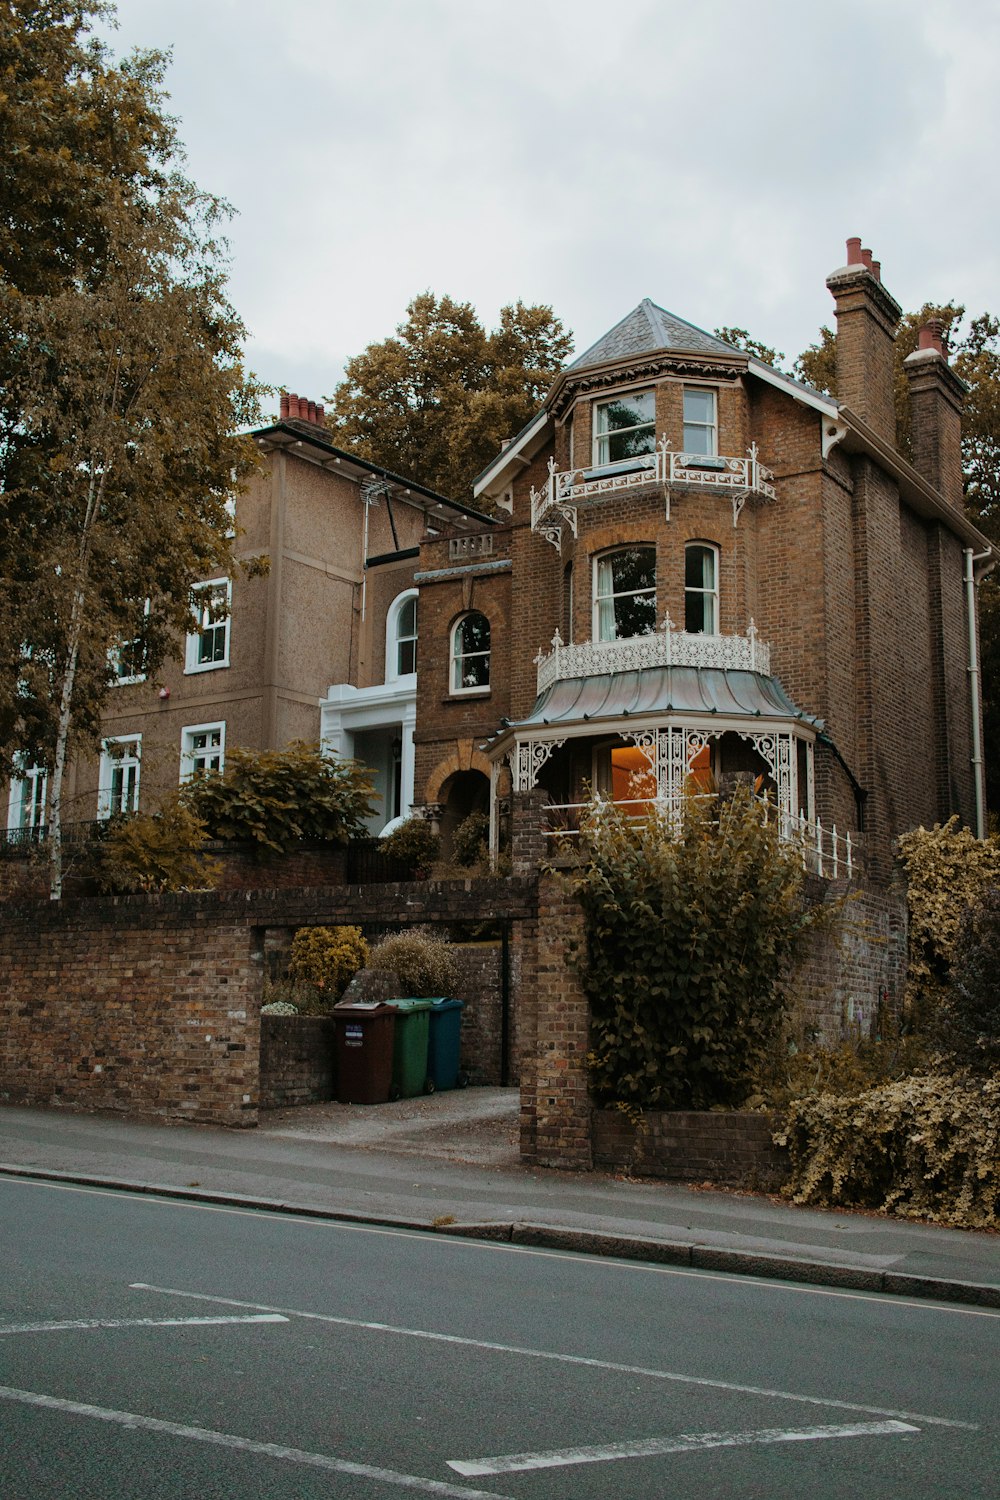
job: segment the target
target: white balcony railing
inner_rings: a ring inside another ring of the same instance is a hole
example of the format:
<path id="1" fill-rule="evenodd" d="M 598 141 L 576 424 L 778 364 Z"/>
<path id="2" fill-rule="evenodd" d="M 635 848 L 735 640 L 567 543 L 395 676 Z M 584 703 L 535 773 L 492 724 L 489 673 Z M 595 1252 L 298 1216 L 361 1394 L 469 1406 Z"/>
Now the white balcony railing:
<path id="1" fill-rule="evenodd" d="M 852 880 L 859 865 L 859 855 L 862 851 L 858 833 L 839 833 L 835 824 L 827 830 L 818 819 L 808 820 L 803 812 L 796 816 L 778 812 L 767 795 L 755 798 L 763 821 L 776 823 L 780 841 L 794 850 L 805 872 L 833 880 Z M 542 831 L 545 837 L 554 841 L 570 840 L 579 837 L 581 820 L 599 815 L 602 808 L 613 806 L 627 817 L 641 818 L 654 810 L 679 825 L 683 809 L 684 795 L 671 798 L 659 796 L 648 799 L 607 803 L 600 798 L 588 803 L 546 805 L 545 810 L 550 825 Z M 714 803 L 716 794 L 705 794 L 695 799 L 703 803 Z"/>
<path id="2" fill-rule="evenodd" d="M 539 489 L 530 488 L 532 530 L 543 530 L 567 515 L 567 510 L 607 495 L 651 485 L 725 493 L 733 502 L 734 526 L 744 502 L 751 495 L 770 500 L 776 499 L 772 472 L 760 463 L 756 444 L 751 445 L 746 458 L 708 456 L 674 451 L 664 437 L 652 453 L 605 465 L 559 471 L 550 458 L 548 477 Z"/>
<path id="3" fill-rule="evenodd" d="M 571 645 L 564 644 L 557 630 L 551 642 L 551 652 L 536 656 L 538 694 L 558 680 L 669 666 L 682 666 L 754 671 L 770 676 L 770 646 L 760 640 L 752 619 L 745 636 L 691 633 L 675 630 L 668 614 L 661 629 L 646 635 L 609 641 L 593 641 Z"/>

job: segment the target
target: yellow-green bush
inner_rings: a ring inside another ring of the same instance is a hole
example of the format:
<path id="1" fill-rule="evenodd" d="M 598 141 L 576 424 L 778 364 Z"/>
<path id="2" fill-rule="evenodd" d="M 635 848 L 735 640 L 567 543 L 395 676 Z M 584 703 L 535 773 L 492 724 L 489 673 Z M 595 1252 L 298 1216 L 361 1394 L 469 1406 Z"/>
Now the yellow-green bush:
<path id="1" fill-rule="evenodd" d="M 207 889 L 216 886 L 221 870 L 220 862 L 203 852 L 208 836 L 204 821 L 184 803 L 178 792 L 164 796 L 158 811 L 113 820 L 97 851 L 95 879 L 100 890 L 111 893 L 156 892 Z"/>
<path id="2" fill-rule="evenodd" d="M 337 1001 L 356 971 L 365 966 L 369 951 L 368 944 L 357 926 L 300 928 L 294 935 L 287 974 L 293 981 L 314 986 L 328 1007 Z"/>
<path id="3" fill-rule="evenodd" d="M 993 839 L 978 840 L 968 828 L 960 829 L 955 815 L 943 825 L 937 824 L 931 829 L 919 828 L 899 838 L 900 857 L 907 871 L 907 902 L 909 915 L 908 1000 L 911 1006 L 926 1009 L 940 1003 L 950 972 L 963 913 L 980 899 L 989 885 L 1000 883 L 1000 845 Z"/>
<path id="4" fill-rule="evenodd" d="M 900 1217 L 932 1219 L 942 1223 L 979 1228 L 1000 1226 L 1000 1078 L 976 1078 L 971 1075 L 932 1074 L 901 1079 L 848 1097 L 828 1094 L 798 1098 L 789 1105 L 776 1143 L 788 1146 L 793 1174 L 785 1191 L 798 1203 L 873 1209 Z"/>

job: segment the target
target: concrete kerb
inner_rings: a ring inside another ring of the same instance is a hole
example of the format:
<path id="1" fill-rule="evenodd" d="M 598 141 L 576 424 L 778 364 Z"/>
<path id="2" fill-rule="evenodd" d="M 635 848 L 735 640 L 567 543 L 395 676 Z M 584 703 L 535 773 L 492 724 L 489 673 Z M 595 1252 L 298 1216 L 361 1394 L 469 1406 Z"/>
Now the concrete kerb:
<path id="1" fill-rule="evenodd" d="M 744 1276 L 1000 1309 L 1000 1286 L 865 1269 L 829 1261 L 798 1259 L 633 1236 L 621 1236 L 522 1221 L 455 1222 L 449 1216 L 438 1220 L 340 1210 L 247 1195 L 153 1183 L 132 1182 L 91 1174 L 62 1172 L 0 1163 L 1 1176 L 63 1183 L 285 1215 L 494 1242 Z"/>

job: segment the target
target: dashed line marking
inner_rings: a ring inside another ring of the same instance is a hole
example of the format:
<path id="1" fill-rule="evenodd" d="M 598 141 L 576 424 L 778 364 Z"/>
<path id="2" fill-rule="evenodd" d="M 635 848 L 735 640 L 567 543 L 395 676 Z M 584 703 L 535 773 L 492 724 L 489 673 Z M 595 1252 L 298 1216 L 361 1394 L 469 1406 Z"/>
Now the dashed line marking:
<path id="1" fill-rule="evenodd" d="M 9 1325 L 0 1325 L 0 1337 L 22 1334 L 84 1330 L 232 1325 L 288 1323 L 290 1318 L 282 1314 L 269 1312 L 242 1316 L 227 1316 L 175 1319 L 134 1318 L 124 1319 L 85 1319 L 50 1321 Z"/>
<path id="2" fill-rule="evenodd" d="M 504 1455 L 473 1461 L 448 1461 L 448 1466 L 463 1476 L 477 1477 L 602 1462 L 616 1461 L 714 1449 L 823 1440 L 920 1433 L 919 1427 L 897 1421 L 833 1426 L 817 1426 L 795 1429 L 765 1429 L 734 1433 L 681 1434 L 674 1438 L 654 1438 L 632 1442 L 529 1453 Z"/>
<path id="3" fill-rule="evenodd" d="M 831 1398 L 792 1393 L 778 1389 L 756 1387 L 656 1368 L 640 1367 L 588 1357 L 504 1344 L 437 1332 L 284 1307 L 276 1307 L 223 1297 L 142 1283 L 131 1283 L 131 1289 L 258 1311 L 279 1312 L 293 1319 L 297 1318 L 367 1331 L 611 1372 L 703 1388 L 780 1400 L 878 1417 L 978 1432 L 978 1424 L 959 1420 L 878 1407 Z"/>
<path id="4" fill-rule="evenodd" d="M 258 1442 L 241 1436 L 150 1417 L 142 1414 L 105 1408 L 38 1393 L 0 1386 L 0 1399 L 75 1416 L 99 1420 L 133 1430 L 150 1431 L 168 1436 L 230 1449 L 335 1473 L 370 1479 L 401 1488 L 455 1500 L 512 1500 L 504 1496 L 449 1484 L 376 1466 L 361 1464 L 326 1455 L 277 1444 Z"/>

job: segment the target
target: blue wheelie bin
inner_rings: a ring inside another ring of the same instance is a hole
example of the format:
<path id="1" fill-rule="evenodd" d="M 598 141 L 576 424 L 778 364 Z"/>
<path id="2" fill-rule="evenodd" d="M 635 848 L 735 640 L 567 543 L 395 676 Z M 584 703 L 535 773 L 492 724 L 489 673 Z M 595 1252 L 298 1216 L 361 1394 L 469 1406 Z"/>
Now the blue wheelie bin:
<path id="1" fill-rule="evenodd" d="M 431 1000 L 430 1005 L 427 1073 L 429 1083 L 436 1089 L 451 1089 L 467 1084 L 467 1076 L 460 1071 L 460 1040 L 461 1018 L 464 1002 L 456 998 L 440 997 Z"/>

